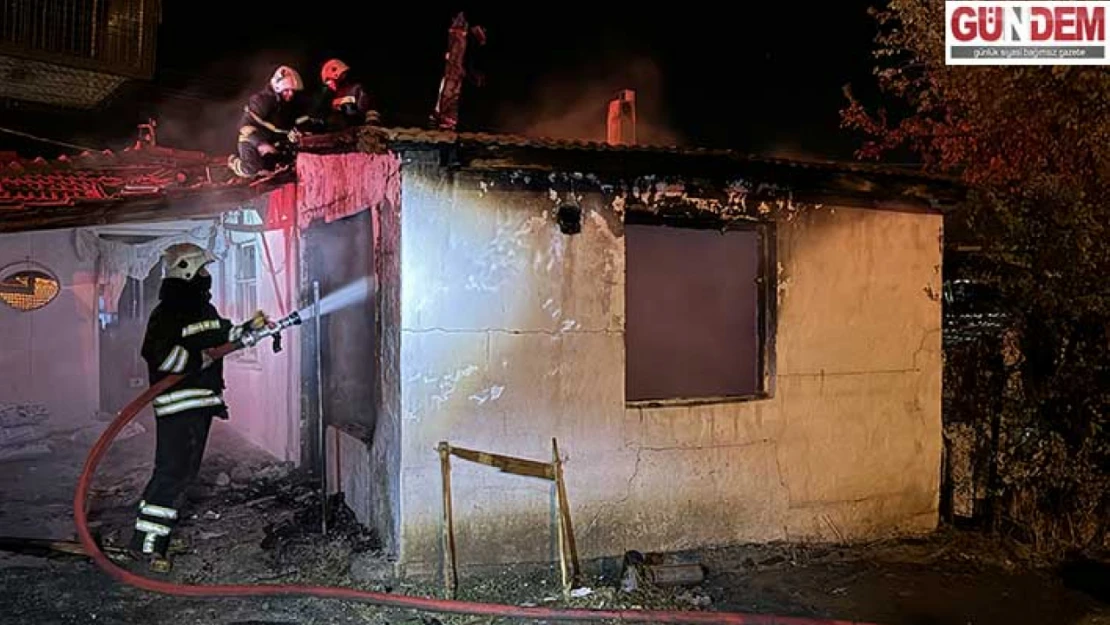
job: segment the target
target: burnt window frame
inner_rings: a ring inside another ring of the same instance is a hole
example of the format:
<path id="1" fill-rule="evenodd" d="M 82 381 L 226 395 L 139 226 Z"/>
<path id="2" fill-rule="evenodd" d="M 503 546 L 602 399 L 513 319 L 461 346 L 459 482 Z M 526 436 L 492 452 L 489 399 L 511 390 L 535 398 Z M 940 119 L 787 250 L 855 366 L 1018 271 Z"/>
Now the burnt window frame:
<path id="1" fill-rule="evenodd" d="M 777 228 L 774 221 L 754 219 L 722 219 L 718 217 L 696 217 L 631 211 L 625 214 L 624 225 L 649 226 L 668 228 L 714 230 L 723 233 L 731 231 L 755 231 L 759 248 L 757 272 L 758 361 L 756 366 L 758 390 L 753 394 L 633 400 L 628 399 L 627 381 L 628 369 L 628 334 L 624 332 L 623 343 L 625 353 L 623 377 L 624 385 L 624 400 L 626 408 L 641 408 L 739 403 L 774 399 L 776 390 L 777 285 Z M 626 281 L 625 292 L 625 323 L 627 324 L 628 305 Z M 629 260 L 626 246 L 625 253 L 625 272 L 627 276 Z"/>

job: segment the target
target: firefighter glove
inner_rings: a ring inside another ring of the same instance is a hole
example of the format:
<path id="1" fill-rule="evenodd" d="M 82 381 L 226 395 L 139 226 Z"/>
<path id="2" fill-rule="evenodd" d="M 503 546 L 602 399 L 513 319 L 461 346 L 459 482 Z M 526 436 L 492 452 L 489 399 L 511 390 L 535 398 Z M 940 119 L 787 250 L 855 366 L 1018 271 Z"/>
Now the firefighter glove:
<path id="1" fill-rule="evenodd" d="M 265 328 L 272 323 L 271 321 L 263 311 L 258 310 L 252 318 L 247 323 L 249 329 L 256 331 Z"/>

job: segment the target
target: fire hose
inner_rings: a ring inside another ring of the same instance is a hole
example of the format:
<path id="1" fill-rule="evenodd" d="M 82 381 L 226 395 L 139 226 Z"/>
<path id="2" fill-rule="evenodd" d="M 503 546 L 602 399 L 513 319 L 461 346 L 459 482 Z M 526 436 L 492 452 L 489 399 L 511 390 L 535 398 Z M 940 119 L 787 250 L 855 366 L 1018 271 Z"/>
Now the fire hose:
<path id="1" fill-rule="evenodd" d="M 85 552 L 100 569 L 119 582 L 140 589 L 169 596 L 207 598 L 291 596 L 351 600 L 388 607 L 430 612 L 554 621 L 593 621 L 610 620 L 653 623 L 680 623 L 694 625 L 868 625 L 849 621 L 723 612 L 585 609 L 533 607 L 429 598 L 339 587 L 285 584 L 181 584 L 144 577 L 117 565 L 102 550 L 91 534 L 88 524 L 88 496 L 93 476 L 110 445 L 123 428 L 135 418 L 143 407 L 183 379 L 185 375 L 170 375 L 154 384 L 124 407 L 92 446 L 78 480 L 73 502 L 74 520 L 79 540 Z M 255 344 L 267 336 L 273 338 L 277 349 L 281 331 L 302 321 L 296 312 L 256 332 L 247 332 L 239 339 L 209 350 L 206 354 L 212 362 L 238 350 Z"/>

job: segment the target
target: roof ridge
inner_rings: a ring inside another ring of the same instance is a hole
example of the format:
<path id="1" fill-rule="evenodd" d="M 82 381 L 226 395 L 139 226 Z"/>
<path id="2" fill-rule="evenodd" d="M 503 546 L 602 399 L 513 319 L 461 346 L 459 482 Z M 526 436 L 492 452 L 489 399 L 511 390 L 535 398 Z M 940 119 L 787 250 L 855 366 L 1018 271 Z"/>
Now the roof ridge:
<path id="1" fill-rule="evenodd" d="M 655 144 L 616 145 L 601 141 L 529 136 L 516 134 L 473 131 L 457 131 L 435 130 L 407 127 L 367 127 L 366 132 L 381 132 L 390 141 L 398 143 L 425 143 L 434 144 L 474 142 L 495 146 L 546 149 L 566 149 L 604 152 L 653 153 L 698 156 L 721 156 L 751 163 L 853 172 L 895 176 L 904 176 L 950 182 L 958 182 L 957 177 L 927 172 L 923 166 L 900 163 L 849 161 L 830 159 L 807 159 L 782 157 L 751 153 L 729 148 L 695 147 Z"/>

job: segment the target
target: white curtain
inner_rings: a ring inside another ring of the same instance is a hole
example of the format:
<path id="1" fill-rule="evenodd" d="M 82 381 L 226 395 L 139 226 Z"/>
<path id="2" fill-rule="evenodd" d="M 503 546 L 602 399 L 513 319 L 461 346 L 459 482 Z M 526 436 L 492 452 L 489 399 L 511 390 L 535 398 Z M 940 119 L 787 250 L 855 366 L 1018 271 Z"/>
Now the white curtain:
<path id="1" fill-rule="evenodd" d="M 206 248 L 222 260 L 227 253 L 228 243 L 227 231 L 214 222 L 177 234 L 164 236 L 141 243 L 128 243 L 102 238 L 101 233 L 96 227 L 77 230 L 75 244 L 77 255 L 83 261 L 97 261 L 97 282 L 105 299 L 106 312 L 115 314 L 127 276 L 143 282 L 160 260 L 161 254 L 170 245 L 186 242 L 194 243 Z"/>

